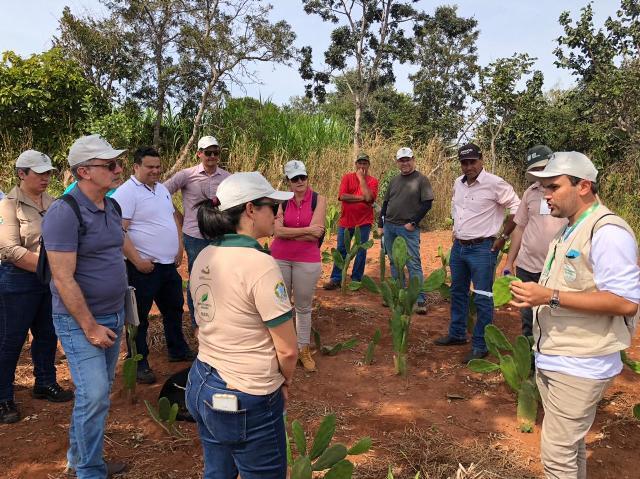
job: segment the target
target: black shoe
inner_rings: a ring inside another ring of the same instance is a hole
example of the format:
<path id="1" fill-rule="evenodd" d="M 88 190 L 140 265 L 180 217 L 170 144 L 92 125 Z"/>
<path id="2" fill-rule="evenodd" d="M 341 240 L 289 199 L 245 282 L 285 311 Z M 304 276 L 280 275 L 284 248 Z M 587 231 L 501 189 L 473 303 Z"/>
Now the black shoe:
<path id="1" fill-rule="evenodd" d="M 148 367 L 143 369 L 138 369 L 136 379 L 137 383 L 144 384 L 152 384 L 156 382 L 156 377 L 152 370 Z"/>
<path id="2" fill-rule="evenodd" d="M 12 400 L 6 401 L 0 401 L 0 423 L 9 424 L 17 422 L 20 420 L 20 415 L 17 409 L 16 403 Z"/>
<path id="3" fill-rule="evenodd" d="M 169 355 L 169 362 L 192 362 L 196 359 L 197 355 L 197 353 L 193 351 L 189 350 L 187 352 L 180 356 L 175 356 Z"/>
<path id="4" fill-rule="evenodd" d="M 73 391 L 63 389 L 58 383 L 53 383 L 52 385 L 46 386 L 34 386 L 32 393 L 32 396 L 37 399 L 45 399 L 51 402 L 66 402 L 71 400 L 75 397 Z"/>
<path id="5" fill-rule="evenodd" d="M 127 467 L 126 463 L 116 462 L 112 462 L 106 461 L 107 471 L 107 477 L 109 478 L 115 475 L 120 474 L 126 471 Z M 71 467 L 67 466 L 64 471 L 65 475 L 68 477 L 76 477 L 75 469 Z"/>
<path id="6" fill-rule="evenodd" d="M 415 306 L 414 307 L 414 312 L 419 315 L 426 315 L 427 313 L 426 303 L 424 302 L 417 302 Z"/>
<path id="7" fill-rule="evenodd" d="M 481 359 L 485 358 L 488 354 L 488 353 L 489 352 L 485 351 L 472 350 L 466 355 L 462 361 L 463 364 L 468 364 L 471 360 L 476 359 Z"/>
<path id="8" fill-rule="evenodd" d="M 435 344 L 441 346 L 448 346 L 463 345 L 467 343 L 468 342 L 466 338 L 455 338 L 448 336 L 444 336 L 439 338 L 434 341 Z"/>
<path id="9" fill-rule="evenodd" d="M 330 280 L 323 285 L 323 289 L 326 290 L 335 290 L 340 288 L 341 286 L 339 282 L 337 282 Z"/>

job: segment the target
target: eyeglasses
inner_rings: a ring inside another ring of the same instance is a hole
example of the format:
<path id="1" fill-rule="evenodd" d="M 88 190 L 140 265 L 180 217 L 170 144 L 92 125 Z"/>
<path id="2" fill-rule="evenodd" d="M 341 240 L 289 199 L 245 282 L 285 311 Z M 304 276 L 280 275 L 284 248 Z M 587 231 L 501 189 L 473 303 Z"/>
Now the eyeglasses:
<path id="1" fill-rule="evenodd" d="M 116 160 L 112 160 L 107 163 L 103 164 L 98 164 L 82 165 L 87 168 L 92 167 L 101 167 L 106 168 L 111 172 L 115 171 L 117 167 L 121 167 L 122 165 L 121 161 Z"/>
<path id="2" fill-rule="evenodd" d="M 308 176 L 304 175 L 298 175 L 290 179 L 290 182 L 295 183 L 299 182 L 303 182 L 307 180 L 308 178 Z"/>
<path id="3" fill-rule="evenodd" d="M 216 157 L 220 156 L 220 150 L 203 150 L 202 153 L 207 157 L 215 156 Z"/>
<path id="4" fill-rule="evenodd" d="M 268 206 L 272 209 L 274 216 L 276 216 L 279 208 L 279 203 L 264 201 L 266 202 L 253 202 L 251 203 L 255 206 Z"/>

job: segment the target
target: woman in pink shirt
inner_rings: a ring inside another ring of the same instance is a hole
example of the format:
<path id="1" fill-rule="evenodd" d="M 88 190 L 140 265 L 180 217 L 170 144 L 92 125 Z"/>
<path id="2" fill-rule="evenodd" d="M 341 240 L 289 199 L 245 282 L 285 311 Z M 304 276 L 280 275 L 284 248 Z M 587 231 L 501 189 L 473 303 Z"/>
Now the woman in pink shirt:
<path id="1" fill-rule="evenodd" d="M 316 371 L 316 366 L 310 353 L 311 314 L 312 302 L 317 282 L 321 274 L 321 265 L 320 242 L 323 236 L 327 202 L 325 197 L 312 191 L 308 184 L 308 177 L 305 166 L 301 161 L 293 160 L 285 164 L 284 172 L 295 197 L 281 204 L 275 222 L 275 238 L 271 246 L 271 254 L 280 267 L 290 297 L 294 298 L 296 317 L 296 327 L 300 361 L 306 371 Z"/>

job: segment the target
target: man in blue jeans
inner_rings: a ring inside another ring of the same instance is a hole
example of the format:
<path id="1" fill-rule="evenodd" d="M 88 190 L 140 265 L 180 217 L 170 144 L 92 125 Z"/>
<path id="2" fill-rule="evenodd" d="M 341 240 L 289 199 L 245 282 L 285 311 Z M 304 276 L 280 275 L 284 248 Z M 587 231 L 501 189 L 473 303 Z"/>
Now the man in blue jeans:
<path id="1" fill-rule="evenodd" d="M 356 160 L 356 171 L 345 174 L 341 181 L 338 198 L 341 202 L 341 214 L 338 225 L 337 248 L 344 259 L 347 253 L 344 243 L 345 230 L 348 230 L 352 238 L 355 233 L 355 228 L 359 227 L 361 244 L 368 241 L 374 217 L 373 206 L 377 196 L 378 188 L 378 179 L 368 174 L 370 163 L 369 156 L 365 153 L 360 153 Z M 361 281 L 364 271 L 366 260 L 366 250 L 360 249 L 356 255 L 353 266 L 351 280 L 356 281 Z M 326 290 L 334 290 L 341 286 L 342 273 L 341 269 L 334 265 L 329 282 L 322 287 Z"/>
<path id="2" fill-rule="evenodd" d="M 384 235 L 384 247 L 388 254 L 391 253 L 394 240 L 398 237 L 403 237 L 406 241 L 410 258 L 407 265 L 409 278 L 418 277 L 422 282 L 423 276 L 420 254 L 420 233 L 419 224 L 430 209 L 434 198 L 432 189 L 428 178 L 416 170 L 416 162 L 413 151 L 406 146 L 398 150 L 396 156 L 396 163 L 401 173 L 392 178 L 389 184 L 383 203 L 379 221 L 379 233 Z M 422 315 L 426 314 L 425 294 L 421 293 L 415 306 L 415 312 Z M 393 276 L 404 275 L 404 272 L 396 271 L 393 261 L 391 261 L 391 271 Z"/>
<path id="3" fill-rule="evenodd" d="M 450 256 L 451 282 L 451 320 L 448 335 L 435 340 L 435 345 L 446 346 L 461 345 L 467 343 L 466 334 L 471 281 L 475 292 L 474 301 L 477 312 L 477 318 L 473 333 L 472 350 L 462 359 L 465 364 L 472 359 L 479 359 L 487 356 L 487 349 L 484 337 L 484 328 L 493 321 L 493 307 L 492 288 L 498 254 L 515 227 L 513 217 L 520 203 L 519 199 L 512 186 L 501 178 L 484 170 L 481 150 L 474 144 L 468 144 L 457 150 L 463 175 L 455 180 L 452 204 L 452 215 L 454 222 L 453 234 L 454 238 Z M 505 221 L 505 209 L 510 211 Z M 502 226 L 503 232 L 498 234 Z"/>
<path id="4" fill-rule="evenodd" d="M 53 202 L 43 219 L 42 233 L 52 274 L 51 284 L 53 319 L 56 333 L 63 346 L 76 390 L 69 430 L 70 446 L 67 453 L 67 469 L 81 479 L 102 479 L 125 470 L 126 464 L 104 461 L 103 450 L 105 426 L 110 403 L 109 395 L 114 378 L 124 320 L 124 300 L 127 287 L 126 273 L 122 253 L 124 238 L 119 208 L 114 200 L 105 197 L 107 191 L 119 183 L 122 168 L 117 159 L 126 150 L 116 150 L 98 134 L 79 138 L 71 147 L 67 160 L 79 185 L 70 193 L 77 206 L 81 221 L 71 205 L 61 200 Z"/>

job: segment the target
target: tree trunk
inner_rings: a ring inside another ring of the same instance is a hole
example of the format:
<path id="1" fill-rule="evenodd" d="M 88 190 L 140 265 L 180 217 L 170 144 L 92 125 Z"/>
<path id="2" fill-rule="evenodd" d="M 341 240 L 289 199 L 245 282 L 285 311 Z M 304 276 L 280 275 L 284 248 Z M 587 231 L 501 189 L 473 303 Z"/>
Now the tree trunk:
<path id="1" fill-rule="evenodd" d="M 356 96 L 355 107 L 354 131 L 353 135 L 353 139 L 354 159 L 356 158 L 361 146 L 361 134 L 360 136 L 361 128 L 362 104 L 359 96 Z"/>
<path id="2" fill-rule="evenodd" d="M 202 94 L 200 106 L 193 121 L 193 125 L 192 132 L 186 144 L 182 148 L 173 166 L 164 174 L 164 179 L 169 177 L 182 168 L 193 145 L 196 141 L 197 135 L 198 135 L 202 118 L 206 110 L 206 106 L 212 91 L 219 79 L 219 76 L 216 72 L 211 78 Z"/>
<path id="3" fill-rule="evenodd" d="M 160 145 L 161 126 L 163 117 L 165 101 L 165 90 L 164 85 L 160 86 L 159 84 L 158 91 L 158 96 L 156 100 L 156 106 L 155 110 L 156 114 L 153 131 L 153 144 L 154 148 L 159 149 Z"/>

